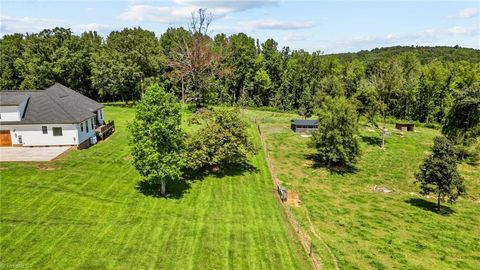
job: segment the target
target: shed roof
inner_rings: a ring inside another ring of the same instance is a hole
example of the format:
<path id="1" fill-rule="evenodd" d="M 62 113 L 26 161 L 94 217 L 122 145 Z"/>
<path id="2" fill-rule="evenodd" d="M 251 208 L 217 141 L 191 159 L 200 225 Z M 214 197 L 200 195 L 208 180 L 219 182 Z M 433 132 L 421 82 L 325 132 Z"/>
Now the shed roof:
<path id="1" fill-rule="evenodd" d="M 313 120 L 297 119 L 293 119 L 291 123 L 297 126 L 317 126 L 319 122 L 318 120 Z"/>
<path id="2" fill-rule="evenodd" d="M 28 95 L 29 99 L 22 120 L 13 122 L 9 121 L 1 121 L 0 124 L 58 124 L 79 123 L 87 119 L 95 116 L 95 111 L 103 107 L 103 105 L 73 90 L 58 83 L 44 90 L 24 91 L 0 91 L 0 98 L 13 99 L 21 94 Z"/>

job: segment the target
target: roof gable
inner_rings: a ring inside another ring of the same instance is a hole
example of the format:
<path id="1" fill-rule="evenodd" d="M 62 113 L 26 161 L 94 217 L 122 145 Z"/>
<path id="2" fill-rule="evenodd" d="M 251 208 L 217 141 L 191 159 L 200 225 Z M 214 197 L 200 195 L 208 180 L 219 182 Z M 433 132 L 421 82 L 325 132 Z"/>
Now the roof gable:
<path id="1" fill-rule="evenodd" d="M 15 122 L 2 122 L 2 124 L 33 124 L 78 123 L 95 116 L 95 111 L 102 108 L 103 105 L 73 90 L 58 83 L 44 90 L 26 91 L 0 91 L 2 99 L 5 97 L 10 100 L 15 99 L 19 96 L 26 95 L 30 96 L 25 110 L 24 117 L 21 121 Z"/>

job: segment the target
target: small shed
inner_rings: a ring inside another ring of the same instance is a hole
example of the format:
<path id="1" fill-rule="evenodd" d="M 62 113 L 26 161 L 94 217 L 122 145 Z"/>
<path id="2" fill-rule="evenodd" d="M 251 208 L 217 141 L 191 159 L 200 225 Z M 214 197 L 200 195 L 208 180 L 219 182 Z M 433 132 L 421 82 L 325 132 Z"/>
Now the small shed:
<path id="1" fill-rule="evenodd" d="M 291 129 L 295 132 L 310 132 L 318 129 L 318 125 L 319 121 L 317 120 L 310 120 L 298 119 L 294 119 L 292 120 L 291 121 Z"/>
<path id="2" fill-rule="evenodd" d="M 396 129 L 403 131 L 414 131 L 414 124 L 412 123 L 396 123 Z"/>

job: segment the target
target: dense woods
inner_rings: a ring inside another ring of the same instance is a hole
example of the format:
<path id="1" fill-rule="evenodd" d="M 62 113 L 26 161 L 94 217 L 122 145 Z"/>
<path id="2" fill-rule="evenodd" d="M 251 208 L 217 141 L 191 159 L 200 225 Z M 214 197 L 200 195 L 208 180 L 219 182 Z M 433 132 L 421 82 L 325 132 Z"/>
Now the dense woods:
<path id="1" fill-rule="evenodd" d="M 158 83 L 181 100 L 201 106 L 213 104 L 266 107 L 277 110 L 296 111 L 307 117 L 329 97 L 334 98 L 343 96 L 356 105 L 358 113 L 372 119 L 377 116 L 412 120 L 431 123 L 444 123 L 457 95 L 469 88 L 477 89 L 480 82 L 480 50 L 455 47 L 395 47 L 335 55 L 325 55 L 321 52 L 309 52 L 301 50 L 292 50 L 288 47 L 280 48 L 275 40 L 269 39 L 262 42 L 242 33 L 232 35 L 218 34 L 212 37 L 208 35 L 209 17 L 200 16 L 187 28 L 171 28 L 158 37 L 153 32 L 137 28 L 114 31 L 104 38 L 93 32 L 88 32 L 75 36 L 69 29 L 59 28 L 44 30 L 39 33 L 6 35 L 0 39 L 1 59 L 0 89 L 43 89 L 57 81 L 99 101 L 134 101 L 139 99 L 150 84 Z"/>

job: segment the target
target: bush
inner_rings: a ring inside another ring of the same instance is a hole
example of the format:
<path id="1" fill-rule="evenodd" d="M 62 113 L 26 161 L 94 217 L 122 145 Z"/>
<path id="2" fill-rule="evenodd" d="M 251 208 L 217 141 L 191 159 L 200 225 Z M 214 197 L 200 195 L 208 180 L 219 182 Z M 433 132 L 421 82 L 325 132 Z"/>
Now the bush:
<path id="1" fill-rule="evenodd" d="M 188 168 L 194 170 L 205 168 L 215 170 L 220 169 L 222 165 L 233 164 L 237 164 L 246 162 L 248 153 L 253 152 L 253 146 L 248 138 L 247 129 L 247 123 L 241 117 L 238 109 L 221 109 L 213 112 L 211 117 L 200 130 L 187 137 L 186 144 L 186 151 L 185 156 Z"/>

